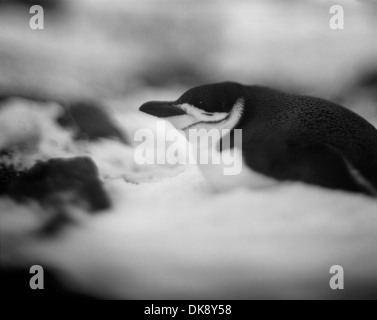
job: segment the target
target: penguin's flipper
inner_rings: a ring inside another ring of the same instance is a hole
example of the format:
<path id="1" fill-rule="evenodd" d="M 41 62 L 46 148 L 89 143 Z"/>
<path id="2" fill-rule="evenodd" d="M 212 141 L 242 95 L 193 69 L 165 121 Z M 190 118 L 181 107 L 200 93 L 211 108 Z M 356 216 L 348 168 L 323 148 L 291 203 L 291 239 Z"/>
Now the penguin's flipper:
<path id="1" fill-rule="evenodd" d="M 341 152 L 330 146 L 323 144 L 307 144 L 305 145 L 293 143 L 271 143 L 267 144 L 263 142 L 264 147 L 258 147 L 258 150 L 263 150 L 262 153 L 257 152 L 247 157 L 250 161 L 249 165 L 262 173 L 281 181 L 300 181 L 332 189 L 338 189 L 347 191 L 367 194 L 373 196 L 377 196 L 377 192 L 373 187 L 350 163 Z"/>

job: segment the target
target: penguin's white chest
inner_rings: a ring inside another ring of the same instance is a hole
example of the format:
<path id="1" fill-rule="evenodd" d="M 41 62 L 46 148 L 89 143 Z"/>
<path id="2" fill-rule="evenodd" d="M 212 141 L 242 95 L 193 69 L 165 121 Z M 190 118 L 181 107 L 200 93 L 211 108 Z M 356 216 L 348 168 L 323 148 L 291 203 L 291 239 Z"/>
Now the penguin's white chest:
<path id="1" fill-rule="evenodd" d="M 242 156 L 242 151 L 235 149 L 230 152 L 229 157 L 220 157 L 220 163 L 217 161 L 209 161 L 208 164 L 199 162 L 198 165 L 201 172 L 206 179 L 212 186 L 214 189 L 219 191 L 235 189 L 235 188 L 244 187 L 256 189 L 268 188 L 276 185 L 280 182 L 276 180 L 268 177 L 253 170 L 246 165 Z"/>

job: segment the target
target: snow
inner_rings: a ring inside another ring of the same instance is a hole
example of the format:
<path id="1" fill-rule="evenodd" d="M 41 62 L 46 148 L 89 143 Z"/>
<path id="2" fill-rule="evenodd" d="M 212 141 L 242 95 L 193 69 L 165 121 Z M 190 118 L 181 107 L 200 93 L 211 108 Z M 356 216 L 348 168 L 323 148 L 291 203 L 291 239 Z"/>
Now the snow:
<path id="1" fill-rule="evenodd" d="M 20 206 L 5 198 L 0 198 L 0 260 L 2 265 L 30 265 L 36 262 L 57 271 L 62 281 L 66 286 L 107 298 L 138 298 L 142 299 L 183 298 L 243 298 L 362 298 L 375 294 L 377 285 L 377 200 L 368 197 L 339 191 L 331 191 L 298 183 L 289 183 L 259 190 L 241 188 L 225 192 L 214 192 L 195 166 L 139 166 L 133 162 L 133 148 L 110 140 L 83 145 L 66 138 L 72 135 L 57 126 L 51 129 L 58 112 L 43 111 L 32 103 L 22 100 L 12 101 L 12 108 L 5 107 L 0 113 L 0 122 L 5 121 L 10 126 L 0 127 L 0 135 L 22 117 L 20 113 L 39 124 L 27 131 L 26 140 L 34 130 L 48 123 L 52 132 L 59 132 L 64 144 L 56 143 L 54 149 L 43 148 L 45 140 L 42 133 L 36 143 L 36 152 L 30 159 L 47 158 L 59 155 L 71 156 L 88 155 L 96 162 L 105 186 L 113 202 L 112 209 L 87 218 L 67 227 L 58 236 L 47 238 L 36 237 L 32 232 L 40 226 L 46 213 L 38 205 Z M 137 128 L 154 127 L 154 118 L 134 112 L 121 113 L 114 107 L 112 115 L 131 138 Z M 329 290 L 330 268 L 333 264 L 344 267 L 346 289 L 342 292 Z"/>
<path id="2" fill-rule="evenodd" d="M 81 284 L 85 288 L 102 295 L 118 298 L 252 298 L 264 296 L 283 298 L 303 298 L 330 297 L 331 293 L 328 287 L 329 269 L 332 265 L 340 264 L 346 269 L 348 290 L 355 289 L 357 285 L 375 282 L 377 261 L 376 248 L 376 202 L 367 199 L 337 194 L 327 194 L 323 191 L 297 185 L 257 192 L 245 190 L 239 190 L 225 194 L 212 194 L 205 185 L 194 179 L 195 175 L 186 174 L 174 180 L 139 187 L 117 186 L 124 190 L 123 199 L 112 214 L 96 217 L 87 225 L 71 231 L 58 241 L 49 241 L 26 247 L 24 251 L 62 270 L 70 281 Z"/>

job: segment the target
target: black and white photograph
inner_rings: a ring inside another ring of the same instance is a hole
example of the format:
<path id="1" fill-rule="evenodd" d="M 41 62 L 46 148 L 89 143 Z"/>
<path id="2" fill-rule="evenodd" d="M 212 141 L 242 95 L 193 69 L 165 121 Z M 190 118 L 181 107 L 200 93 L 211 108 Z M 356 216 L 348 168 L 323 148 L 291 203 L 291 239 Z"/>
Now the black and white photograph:
<path id="1" fill-rule="evenodd" d="M 134 318 L 238 318 L 242 305 L 252 300 L 377 300 L 377 0 L 0 0 L 0 300 L 124 300 L 131 305 L 140 300 Z"/>

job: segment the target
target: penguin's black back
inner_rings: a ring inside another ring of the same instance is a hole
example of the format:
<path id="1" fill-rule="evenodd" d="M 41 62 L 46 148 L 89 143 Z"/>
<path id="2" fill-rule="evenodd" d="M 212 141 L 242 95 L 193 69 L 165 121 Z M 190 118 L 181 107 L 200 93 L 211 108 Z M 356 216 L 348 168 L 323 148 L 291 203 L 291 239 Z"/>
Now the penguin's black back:
<path id="1" fill-rule="evenodd" d="M 244 86 L 245 105 L 244 114 L 236 128 L 243 129 L 243 149 L 245 160 L 251 167 L 260 172 L 281 180 L 312 180 L 317 176 L 315 184 L 327 186 L 332 184 L 331 181 L 350 174 L 346 167 L 350 166 L 356 169 L 377 189 L 377 130 L 368 122 L 353 112 L 341 106 L 322 99 L 304 96 L 291 95 L 268 88 L 255 86 Z M 301 178 L 295 178 L 303 167 L 299 164 L 304 163 L 305 159 L 309 162 L 316 162 L 316 170 L 306 174 L 311 178 L 305 179 L 306 172 Z M 353 185 L 342 189 L 354 189 Z M 343 181 L 337 184 L 341 185 L 347 182 Z M 322 176 L 328 172 L 328 177 Z M 331 178 L 331 172 L 336 174 Z M 344 170 L 340 170 L 343 165 Z M 292 170 L 296 170 L 295 174 Z"/>

